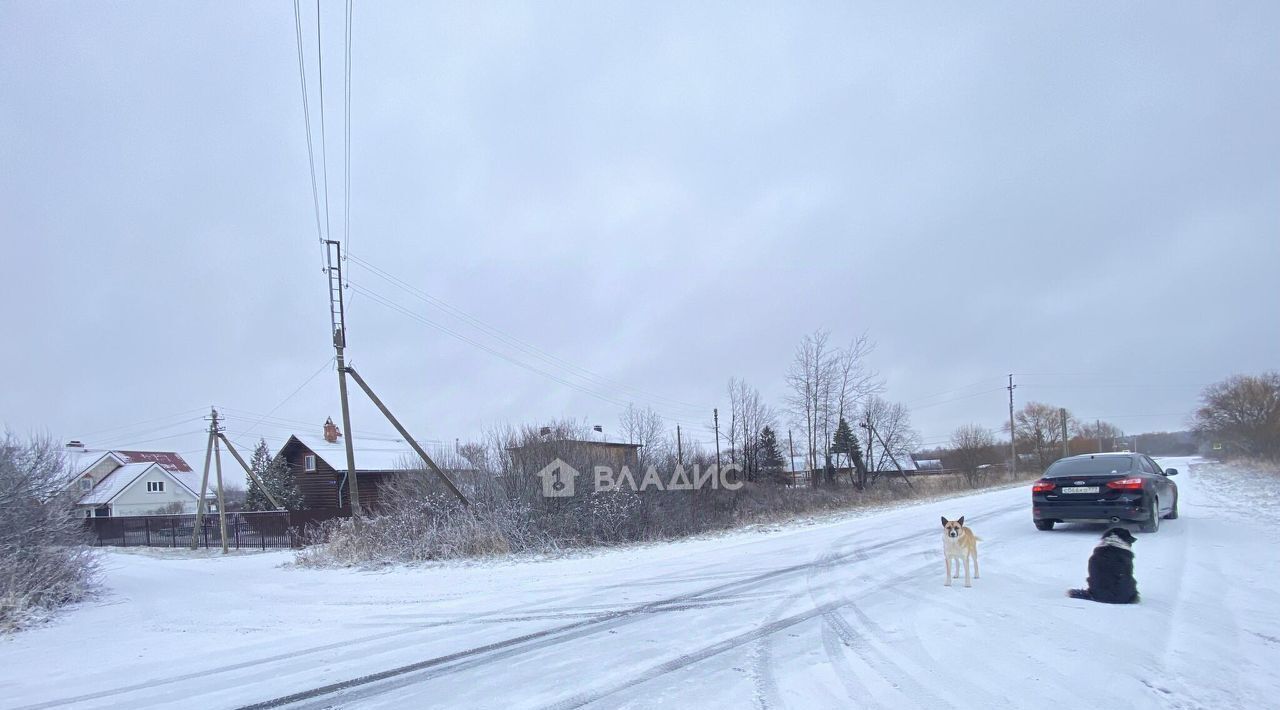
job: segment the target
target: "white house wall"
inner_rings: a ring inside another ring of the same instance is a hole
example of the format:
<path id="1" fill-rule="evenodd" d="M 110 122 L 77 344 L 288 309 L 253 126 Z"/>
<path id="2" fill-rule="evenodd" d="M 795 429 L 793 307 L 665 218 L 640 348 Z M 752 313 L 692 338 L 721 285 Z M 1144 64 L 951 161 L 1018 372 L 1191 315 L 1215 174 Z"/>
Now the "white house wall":
<path id="1" fill-rule="evenodd" d="M 172 503 L 183 503 L 182 513 L 194 513 L 196 497 L 189 493 L 157 466 L 140 477 L 111 501 L 112 516 L 144 515 L 171 511 L 160 510 Z M 164 481 L 165 490 L 161 493 L 147 493 L 147 481 Z"/>

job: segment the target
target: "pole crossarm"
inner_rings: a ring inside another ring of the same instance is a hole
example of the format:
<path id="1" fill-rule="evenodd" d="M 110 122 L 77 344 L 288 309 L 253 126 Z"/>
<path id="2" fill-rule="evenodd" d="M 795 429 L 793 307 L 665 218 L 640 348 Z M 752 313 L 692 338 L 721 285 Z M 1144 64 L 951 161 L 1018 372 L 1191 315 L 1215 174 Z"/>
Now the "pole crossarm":
<path id="1" fill-rule="evenodd" d="M 386 406 L 352 366 L 346 366 L 343 371 L 352 377 L 359 386 L 432 472 L 436 474 L 445 485 L 459 500 L 465 506 L 469 506 L 470 502 L 449 477 L 431 458 L 394 416 Z"/>

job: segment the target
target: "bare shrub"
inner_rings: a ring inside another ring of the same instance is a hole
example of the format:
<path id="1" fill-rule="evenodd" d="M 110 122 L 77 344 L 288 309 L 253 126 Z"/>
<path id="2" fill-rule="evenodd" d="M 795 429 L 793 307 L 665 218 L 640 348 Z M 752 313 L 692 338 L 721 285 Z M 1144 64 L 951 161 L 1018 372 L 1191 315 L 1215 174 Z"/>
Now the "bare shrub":
<path id="1" fill-rule="evenodd" d="M 93 590 L 97 568 L 94 552 L 87 546 L 83 521 L 74 515 L 71 498 L 62 489 L 67 479 L 64 462 L 58 446 L 48 438 L 35 438 L 23 443 L 7 432 L 0 444 L 0 631 L 11 631 L 43 618 L 60 606 L 83 599 Z"/>
<path id="2" fill-rule="evenodd" d="M 299 553 L 298 563 L 310 566 L 376 565 L 524 553 L 546 553 L 566 549 L 672 539 L 754 523 L 780 522 L 805 515 L 971 491 L 970 483 L 960 474 L 912 476 L 913 488 L 898 478 L 861 490 L 851 485 L 831 485 L 815 489 L 784 486 L 764 480 L 746 481 L 740 489 L 591 491 L 585 474 L 579 477 L 575 496 L 544 498 L 537 471 L 555 457 L 586 473 L 593 469 L 591 446 L 583 446 L 584 430 L 567 423 L 549 428 L 508 429 L 492 438 L 492 445 L 469 448 L 468 462 L 478 470 L 475 484 L 468 489 L 473 504 L 465 508 L 421 471 L 407 471 L 386 482 L 380 492 L 381 507 L 372 518 L 331 520 L 312 532 L 313 545 Z M 683 465 L 704 470 L 715 464 L 715 456 L 694 446 L 685 452 Z M 675 452 L 665 449 L 650 456 L 664 482 L 677 465 Z M 999 472 L 983 478 L 982 484 L 998 485 L 1012 481 L 1001 466 Z M 632 470 L 635 480 L 641 480 L 643 471 Z"/>

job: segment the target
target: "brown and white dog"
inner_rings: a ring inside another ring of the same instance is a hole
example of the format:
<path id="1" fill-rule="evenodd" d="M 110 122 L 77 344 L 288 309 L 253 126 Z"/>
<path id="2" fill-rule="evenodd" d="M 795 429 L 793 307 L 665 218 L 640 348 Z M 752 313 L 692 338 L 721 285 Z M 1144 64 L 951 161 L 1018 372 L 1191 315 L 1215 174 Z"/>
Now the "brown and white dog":
<path id="1" fill-rule="evenodd" d="M 969 562 L 971 557 L 973 562 L 973 579 L 979 578 L 977 547 L 978 538 L 970 528 L 964 526 L 964 517 L 962 516 L 956 521 L 948 521 L 945 517 L 941 517 L 944 533 L 943 537 L 944 563 L 946 567 L 945 586 L 951 586 L 953 577 L 958 577 L 961 561 L 963 561 L 965 577 L 965 587 L 971 587 L 970 568 Z M 955 570 L 953 575 L 951 562 L 955 560 Z"/>

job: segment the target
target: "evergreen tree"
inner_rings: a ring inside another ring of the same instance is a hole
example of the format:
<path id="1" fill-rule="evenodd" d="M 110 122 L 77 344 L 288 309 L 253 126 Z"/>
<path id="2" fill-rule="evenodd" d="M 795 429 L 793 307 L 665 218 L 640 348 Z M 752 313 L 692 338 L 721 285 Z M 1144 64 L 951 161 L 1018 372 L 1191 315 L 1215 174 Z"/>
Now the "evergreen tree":
<path id="1" fill-rule="evenodd" d="M 843 454 L 847 457 L 848 465 L 859 474 L 859 480 L 862 480 L 865 472 L 865 466 L 858 437 L 853 434 L 851 428 L 845 419 L 841 417 L 833 438 L 831 453 L 836 455 Z"/>
<path id="2" fill-rule="evenodd" d="M 784 466 L 784 461 L 774 432 L 771 427 L 766 426 L 762 429 L 758 445 L 758 465 L 765 478 L 774 482 L 786 482 L 786 477 Z"/>
<path id="3" fill-rule="evenodd" d="M 289 510 L 299 510 L 303 507 L 304 501 L 301 491 L 296 484 L 283 458 L 273 459 L 265 441 L 261 440 L 254 450 L 250 465 L 251 469 L 280 504 Z M 268 511 L 274 509 L 270 501 L 255 481 L 250 480 L 245 502 L 245 509 L 251 511 Z"/>

